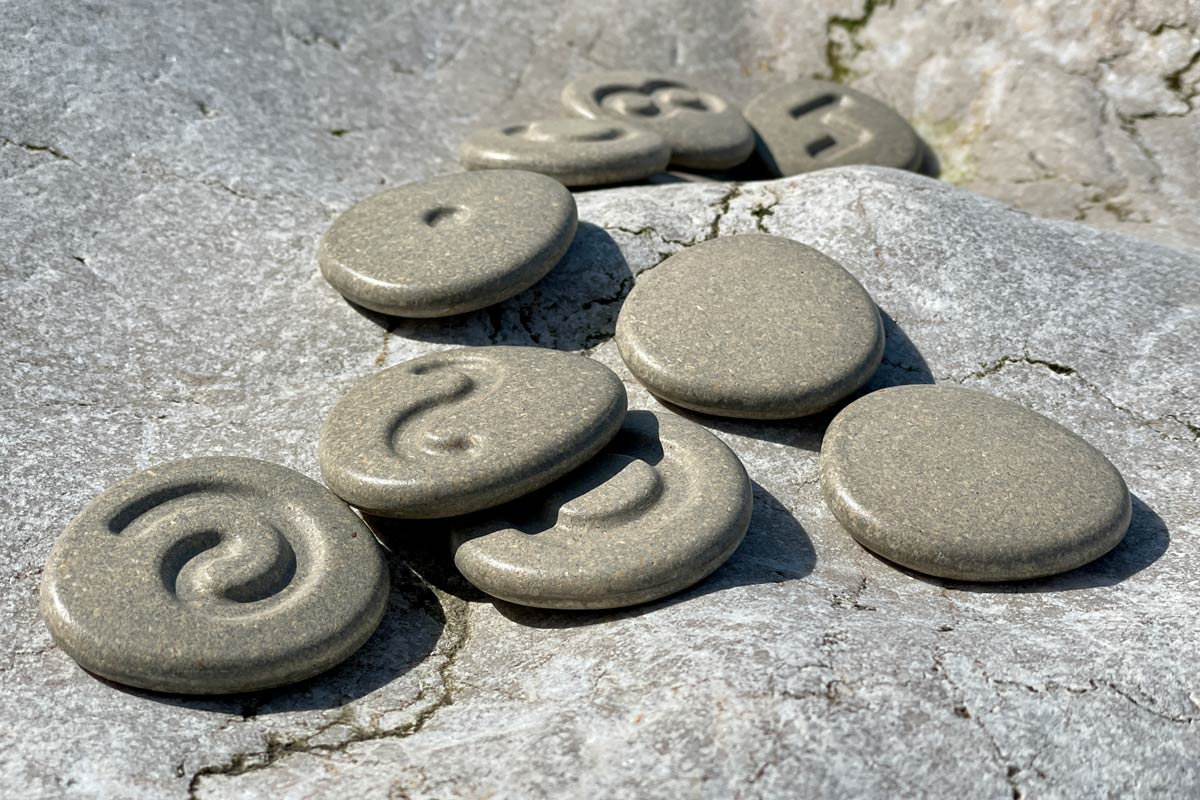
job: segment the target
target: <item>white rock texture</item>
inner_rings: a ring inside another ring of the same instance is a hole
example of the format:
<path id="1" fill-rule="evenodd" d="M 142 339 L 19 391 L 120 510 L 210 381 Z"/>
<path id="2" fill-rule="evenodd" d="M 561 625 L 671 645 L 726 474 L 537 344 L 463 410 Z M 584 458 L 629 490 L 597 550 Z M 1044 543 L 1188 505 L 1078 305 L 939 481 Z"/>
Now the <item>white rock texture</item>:
<path id="1" fill-rule="evenodd" d="M 1195 254 L 1197 6 L 1165 3 L 821 3 L 802 13 L 784 2 L 675 4 L 654 11 L 591 3 L 275 3 L 241 9 L 218 3 L 12 3 L 0 17 L 0 465 L 0 795 L 27 797 L 596 797 L 959 796 L 972 797 L 1193 796 L 1200 792 L 1199 582 L 1199 257 Z M 888 351 L 872 388 L 912 381 L 958 382 L 1019 401 L 1077 431 L 1112 459 L 1136 496 L 1133 529 L 1118 550 L 1083 570 L 1030 584 L 983 588 L 922 580 L 871 557 L 836 526 L 816 487 L 816 453 L 827 417 L 776 425 L 702 420 L 740 454 L 755 482 L 755 517 L 744 545 L 714 577 L 679 597 L 621 613 L 578 616 L 492 604 L 456 577 L 433 528 L 388 526 L 394 595 L 380 632 L 343 667 L 300 687 L 255 696 L 198 700 L 129 691 L 86 675 L 53 646 L 35 607 L 41 567 L 57 532 L 95 493 L 139 467 L 195 454 L 267 457 L 316 477 L 317 432 L 324 413 L 356 378 L 419 354 L 463 344 L 529 344 L 586 351 L 623 375 L 635 407 L 658 407 L 624 370 L 611 339 L 617 308 L 638 275 L 693 241 L 758 229 L 793 237 L 838 258 L 871 292 L 887 316 Z M 453 151 L 470 128 L 551 111 L 562 80 L 596 66 L 675 68 L 738 98 L 789 75 L 834 73 L 895 103 L 936 147 L 948 178 L 1017 204 L 1024 212 L 916 175 L 850 168 L 765 184 L 704 183 L 580 193 L 581 230 L 565 262 L 534 288 L 494 308 L 447 320 L 395 321 L 354 311 L 318 276 L 314 248 L 333 215 L 376 188 L 455 169 Z M 1025 211 L 1115 225 L 1174 247 L 1032 216 Z"/>

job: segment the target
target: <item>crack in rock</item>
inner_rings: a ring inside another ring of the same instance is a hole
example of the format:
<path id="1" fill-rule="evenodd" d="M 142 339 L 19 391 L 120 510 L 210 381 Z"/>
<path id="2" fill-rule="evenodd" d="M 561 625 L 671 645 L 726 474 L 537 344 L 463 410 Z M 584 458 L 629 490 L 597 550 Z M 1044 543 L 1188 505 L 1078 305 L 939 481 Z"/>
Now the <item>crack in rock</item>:
<path id="1" fill-rule="evenodd" d="M 403 739 L 418 733 L 441 711 L 455 702 L 457 687 L 452 674 L 457 658 L 470 636 L 470 604 L 425 583 L 440 599 L 446 618 L 445 645 L 440 652 L 444 662 L 437 668 L 438 684 L 437 695 L 408 722 L 388 728 L 373 726 L 363 727 L 352 721 L 353 708 L 343 707 L 341 712 L 311 733 L 296 739 L 277 738 L 270 735 L 266 737 L 266 750 L 234 754 L 227 763 L 202 767 L 193 774 L 188 786 L 188 798 L 197 799 L 204 779 L 216 777 L 232 778 L 269 768 L 291 755 L 302 753 L 328 755 L 344 752 L 351 745 L 384 739 Z M 323 734 L 336 727 L 348 728 L 352 733 L 341 741 L 325 744 L 316 742 Z M 411 708 L 427 698 L 428 692 L 423 688 L 417 701 L 404 708 Z M 384 709 L 376 716 L 381 717 L 403 709 Z"/>

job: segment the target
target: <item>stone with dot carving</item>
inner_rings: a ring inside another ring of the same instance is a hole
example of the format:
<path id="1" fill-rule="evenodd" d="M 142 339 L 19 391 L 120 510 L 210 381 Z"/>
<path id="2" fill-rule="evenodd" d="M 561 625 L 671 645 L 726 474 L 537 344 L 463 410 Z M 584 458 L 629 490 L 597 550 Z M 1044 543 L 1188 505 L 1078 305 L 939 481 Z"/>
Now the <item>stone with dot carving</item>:
<path id="1" fill-rule="evenodd" d="M 375 373 L 351 387 L 328 414 L 320 433 L 319 456 L 324 481 L 344 500 L 374 515 L 399 518 L 436 518 L 468 513 L 509 501 L 552 482 L 594 455 L 618 432 L 628 406 L 624 385 L 608 367 L 585 356 L 542 348 L 497 346 L 457 349 L 430 354 Z"/>
<path id="2" fill-rule="evenodd" d="M 564 106 L 571 114 L 592 119 L 613 119 L 626 122 L 659 133 L 671 148 L 671 165 L 699 169 L 728 169 L 743 163 L 755 148 L 753 132 L 739 110 L 718 94 L 698 89 L 672 77 L 634 71 L 612 71 L 583 76 L 569 83 L 564 89 L 561 98 Z"/>
<path id="3" fill-rule="evenodd" d="M 670 149 L 662 137 L 652 131 L 616 120 L 594 120 L 579 118 L 563 118 L 538 121 L 476 131 L 460 147 L 460 160 L 469 169 L 521 169 L 548 175 L 568 186 L 591 186 L 640 180 L 663 171 L 670 160 Z"/>
<path id="4" fill-rule="evenodd" d="M 557 264 L 572 243 L 578 220 L 575 201 L 564 185 L 543 175 L 517 170 L 495 170 L 435 177 L 389 190 L 365 199 L 338 216 L 319 244 L 318 259 L 322 274 L 346 299 L 369 310 L 400 317 L 441 317 L 479 309 L 510 298 L 537 282 Z"/>
<path id="5" fill-rule="evenodd" d="M 284 467 L 248 458 L 208 457 L 169 462 L 136 474 L 100 493 L 61 533 L 47 561 L 41 588 L 41 612 L 57 644 L 86 670 L 114 681 L 152 690 L 205 694 L 251 691 L 299 681 L 339 664 L 368 640 L 382 618 L 389 589 L 387 564 L 372 533 L 351 509 L 319 483 Z"/>
<path id="6" fill-rule="evenodd" d="M 751 483 L 738 457 L 719 439 L 699 425 L 672 414 L 632 410 L 615 438 L 594 458 L 566 477 L 538 492 L 488 512 L 462 519 L 452 533 L 455 565 L 478 588 L 500 599 L 528 606 L 565 609 L 597 609 L 621 607 L 652 601 L 694 585 L 717 569 L 737 549 L 749 526 L 753 503 Z"/>
<path id="7" fill-rule="evenodd" d="M 760 158 L 775 176 L 788 176 L 836 166 L 873 165 L 920 171 L 926 148 L 909 123 L 895 111 L 875 98 L 834 82 L 806 79 L 771 88 L 753 98 L 745 107 L 745 116 L 757 134 L 757 150 Z"/>

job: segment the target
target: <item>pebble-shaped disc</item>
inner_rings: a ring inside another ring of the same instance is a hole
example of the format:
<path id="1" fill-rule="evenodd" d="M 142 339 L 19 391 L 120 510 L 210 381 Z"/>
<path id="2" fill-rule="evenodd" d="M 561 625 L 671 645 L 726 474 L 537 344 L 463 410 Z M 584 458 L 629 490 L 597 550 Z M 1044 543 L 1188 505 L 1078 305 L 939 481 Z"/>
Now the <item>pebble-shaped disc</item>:
<path id="1" fill-rule="evenodd" d="M 820 411 L 853 392 L 868 380 L 883 358 L 884 334 L 877 307 L 858 281 L 837 263 L 814 249 L 785 238 L 757 233 L 715 239 L 683 250 L 639 278 L 620 311 L 616 329 L 617 346 L 630 371 L 658 397 L 689 409 L 722 416 L 766 419 L 796 417 Z"/>
<path id="2" fill-rule="evenodd" d="M 188 693 L 224 693 L 257 690 L 305 679 L 341 662 L 367 641 L 382 617 L 390 585 L 386 564 L 373 534 L 350 508 L 317 482 L 284 467 L 251 459 L 212 456 L 171 462 L 140 472 L 102 492 L 68 525 L 51 550 L 41 587 L 41 612 L 57 644 L 87 670 L 117 682 L 153 690 Z"/>
<path id="3" fill-rule="evenodd" d="M 753 511 L 750 480 L 735 453 L 701 426 L 671 414 L 631 411 L 617 436 L 601 453 L 574 472 L 541 491 L 481 515 L 465 518 L 453 534 L 454 562 L 466 578 L 483 591 L 510 602 L 545 608 L 576 609 L 614 608 L 646 602 L 675 593 L 703 579 L 728 559 L 745 535 Z"/>
<path id="4" fill-rule="evenodd" d="M 724 169 L 736 166 L 746 160 L 754 148 L 754 134 L 739 110 L 718 94 L 697 89 L 675 78 L 636 71 L 611 71 L 583 76 L 569 83 L 562 92 L 562 102 L 569 113 L 592 119 L 615 119 L 657 132 L 670 145 L 672 165 L 701 169 Z"/>
<path id="5" fill-rule="evenodd" d="M 460 161 L 470 169 L 519 169 L 545 174 L 570 187 L 599 185 L 639 180 L 664 171 L 670 159 L 670 149 L 659 134 L 613 119 L 595 120 L 578 118 L 544 120 L 476 131 L 460 147 Z"/>
<path id="6" fill-rule="evenodd" d="M 866 548 L 900 565 L 932 576 L 969 581 L 1007 581 L 1050 575 L 1084 565 L 1112 549 L 1124 536 L 1131 520 L 1131 498 L 1121 475 L 1102 454 L 1068 429 L 1013 402 L 959 387 L 914 385 L 890 388 L 868 394 L 845 407 L 827 428 L 820 456 L 820 479 L 826 502 L 846 530 Z"/>
<path id="7" fill-rule="evenodd" d="M 920 169 L 924 153 L 922 142 L 907 121 L 891 108 L 872 97 L 837 83 L 812 79 L 804 79 L 772 88 L 758 95 L 746 106 L 745 116 L 757 133 L 757 149 L 760 157 L 774 175 L 789 176 L 828 167 L 864 164 L 890 167 L 915 171 Z"/>
<path id="8" fill-rule="evenodd" d="M 508 299 L 535 283 L 557 264 L 572 242 L 578 221 L 574 198 L 561 183 L 543 175 L 516 170 L 493 170 L 435 177 L 389 190 L 361 201 L 339 216 L 319 243 L 318 261 L 323 275 L 346 299 L 376 312 L 403 317 L 439 317 L 475 310 Z"/>
<path id="9" fill-rule="evenodd" d="M 509 501 L 552 482 L 592 457 L 616 434 L 625 416 L 627 400 L 624 385 L 608 367 L 584 356 L 535 347 L 497 347 L 455 349 L 424 356 L 379 372 L 357 383 L 338 401 L 325 420 L 320 436 L 319 455 L 323 478 L 334 492 L 351 504 L 378 516 L 405 518 L 437 518 L 467 513 Z"/>

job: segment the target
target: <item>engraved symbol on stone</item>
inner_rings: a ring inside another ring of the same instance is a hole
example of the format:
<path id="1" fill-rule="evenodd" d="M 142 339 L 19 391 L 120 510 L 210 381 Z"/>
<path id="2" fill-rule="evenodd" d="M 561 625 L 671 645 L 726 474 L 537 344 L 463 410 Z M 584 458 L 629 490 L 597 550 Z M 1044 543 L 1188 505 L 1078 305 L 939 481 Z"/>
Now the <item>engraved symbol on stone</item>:
<path id="1" fill-rule="evenodd" d="M 845 95 L 826 93 L 794 106 L 788 112 L 792 118 L 805 123 L 805 131 L 819 126 L 819 132 L 805 144 L 805 150 L 811 158 L 831 159 L 861 147 L 871 142 L 873 138 L 872 132 L 858 123 L 855 117 L 856 104 L 853 99 Z"/>
<path id="2" fill-rule="evenodd" d="M 666 81 L 651 81 L 638 85 L 618 85 L 604 87 L 596 91 L 595 99 L 600 106 L 625 116 L 634 117 L 647 117 L 670 116 L 684 110 L 700 112 L 719 112 L 725 110 L 725 103 L 719 98 L 710 94 L 697 92 L 679 84 Z"/>

